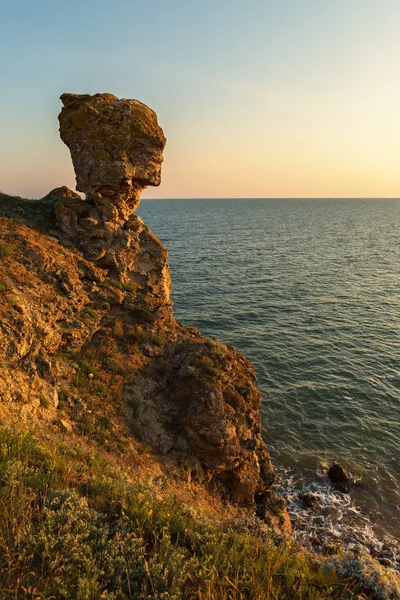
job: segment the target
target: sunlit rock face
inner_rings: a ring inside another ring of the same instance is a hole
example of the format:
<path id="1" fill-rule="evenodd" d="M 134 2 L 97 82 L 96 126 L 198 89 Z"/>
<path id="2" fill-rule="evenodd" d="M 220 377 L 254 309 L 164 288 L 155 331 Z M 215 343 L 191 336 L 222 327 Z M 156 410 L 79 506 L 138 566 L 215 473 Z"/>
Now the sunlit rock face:
<path id="1" fill-rule="evenodd" d="M 55 221 L 64 234 L 83 254 L 86 259 L 107 270 L 110 276 L 123 282 L 138 285 L 151 308 L 161 309 L 171 315 L 171 284 L 166 250 L 158 239 L 133 212 L 139 205 L 141 192 L 147 186 L 158 186 L 161 181 L 161 167 L 166 139 L 160 126 L 155 112 L 138 100 L 120 99 L 111 94 L 105 93 L 92 95 L 65 94 L 61 96 L 63 107 L 59 116 L 61 138 L 70 150 L 76 175 L 77 189 L 87 194 L 84 201 L 77 194 L 69 195 L 63 193 L 54 208 Z"/>
<path id="2" fill-rule="evenodd" d="M 85 193 L 88 199 L 93 199 L 101 211 L 105 211 L 106 216 L 113 218 L 119 215 L 126 219 L 139 206 L 141 189 L 150 186 L 159 186 L 161 181 L 161 167 L 166 139 L 161 128 L 158 124 L 156 112 L 137 100 L 119 99 L 111 94 L 82 95 L 65 93 L 61 97 L 63 108 L 59 116 L 61 138 L 70 150 L 76 175 L 77 189 Z M 114 211 L 109 207 L 110 203 L 114 206 Z"/>
<path id="3" fill-rule="evenodd" d="M 0 407 L 28 419 L 39 419 L 45 407 L 51 424 L 58 412 L 58 390 L 77 391 L 76 375 L 83 376 L 79 398 L 71 396 L 61 409 L 68 417 L 69 427 L 79 432 L 85 407 L 95 420 L 110 408 L 115 419 L 149 444 L 169 470 L 186 463 L 189 481 L 205 487 L 228 502 L 255 509 L 272 528 L 284 535 L 290 534 L 290 521 L 283 502 L 272 490 L 276 474 L 261 434 L 260 397 L 253 367 L 238 351 L 215 340 L 207 340 L 193 327 L 185 328 L 172 317 L 171 282 L 167 249 L 134 212 L 145 185 L 159 185 L 165 139 L 154 112 L 136 100 L 119 100 L 110 94 L 82 95 L 64 94 L 60 122 L 60 135 L 71 151 L 79 189 L 87 194 L 85 199 L 65 186 L 51 190 L 42 200 L 32 201 L 0 195 L 0 297 L 5 300 L 0 303 Z M 96 374 L 86 381 L 87 374 L 76 356 L 93 357 Z M 111 386 L 111 396 L 104 396 L 107 386 Z"/>

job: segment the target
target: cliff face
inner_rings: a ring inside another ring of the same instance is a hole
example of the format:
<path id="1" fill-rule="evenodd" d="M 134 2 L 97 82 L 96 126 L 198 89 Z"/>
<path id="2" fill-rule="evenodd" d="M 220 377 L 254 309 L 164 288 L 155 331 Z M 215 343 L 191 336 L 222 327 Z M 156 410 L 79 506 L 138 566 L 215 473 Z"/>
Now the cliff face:
<path id="1" fill-rule="evenodd" d="M 242 354 L 218 341 L 205 339 L 195 328 L 183 328 L 172 316 L 170 272 L 165 247 L 134 212 L 139 203 L 141 190 L 148 185 L 158 185 L 165 139 L 154 112 L 136 100 L 119 100 L 110 94 L 82 95 L 64 94 L 60 122 L 60 135 L 71 151 L 79 189 L 87 194 L 85 200 L 67 188 L 57 188 L 39 202 L 0 196 L 0 393 L 3 415 L 12 414 L 76 431 L 94 435 L 107 416 L 111 429 L 146 441 L 165 464 L 185 460 L 191 477 L 209 486 L 222 497 L 243 506 L 257 506 L 259 514 L 273 526 L 288 533 L 290 527 L 283 503 L 271 490 L 276 476 L 261 434 L 259 407 L 261 399 L 253 368 Z M 102 442 L 112 444 L 112 435 Z"/>

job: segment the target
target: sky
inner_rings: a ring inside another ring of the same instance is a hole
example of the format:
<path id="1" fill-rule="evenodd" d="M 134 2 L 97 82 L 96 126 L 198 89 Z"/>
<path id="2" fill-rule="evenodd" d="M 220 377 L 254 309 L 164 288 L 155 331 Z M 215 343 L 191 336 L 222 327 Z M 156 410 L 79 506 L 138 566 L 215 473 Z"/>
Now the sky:
<path id="1" fill-rule="evenodd" d="M 138 99 L 154 109 L 167 138 L 161 186 L 144 191 L 146 198 L 267 197 L 400 197 L 400 115 L 400 0 L 112 0 L 3 0 L 0 19 L 0 191 L 30 197 L 41 197 L 53 188 L 65 184 L 75 190 L 75 179 L 68 150 L 59 139 L 57 116 L 61 108 L 59 97 L 63 92 L 86 93 L 109 92 L 121 97 Z"/>

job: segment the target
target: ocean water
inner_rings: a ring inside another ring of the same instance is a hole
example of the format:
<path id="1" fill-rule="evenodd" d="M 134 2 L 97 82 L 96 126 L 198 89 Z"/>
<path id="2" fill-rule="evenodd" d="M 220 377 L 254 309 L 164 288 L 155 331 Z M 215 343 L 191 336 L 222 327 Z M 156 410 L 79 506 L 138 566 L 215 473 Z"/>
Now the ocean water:
<path id="1" fill-rule="evenodd" d="M 400 536 L 400 200 L 299 200 L 211 199 L 207 200 L 143 200 L 138 213 L 168 248 L 172 274 L 175 317 L 184 324 L 195 324 L 205 336 L 217 337 L 241 350 L 254 364 L 263 398 L 261 410 L 265 437 L 274 462 L 282 475 L 280 490 L 286 497 L 298 530 L 310 536 L 310 522 L 318 518 L 333 538 L 344 532 L 366 540 Z M 344 465 L 356 480 L 350 496 L 333 491 L 325 475 L 326 467 L 336 461 Z M 298 500 L 300 492 L 313 490 L 320 500 L 320 511 L 307 512 Z"/>

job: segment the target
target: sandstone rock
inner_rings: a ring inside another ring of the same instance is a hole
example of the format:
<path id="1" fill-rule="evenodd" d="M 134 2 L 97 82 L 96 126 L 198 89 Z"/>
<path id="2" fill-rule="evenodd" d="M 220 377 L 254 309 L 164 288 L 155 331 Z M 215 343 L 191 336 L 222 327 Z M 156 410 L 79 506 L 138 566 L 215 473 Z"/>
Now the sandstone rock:
<path id="1" fill-rule="evenodd" d="M 71 198 L 76 199 L 82 201 L 82 198 L 75 192 L 66 186 L 61 186 L 52 190 L 45 196 L 42 199 L 43 202 L 51 202 L 55 203 L 56 202 L 67 198 Z"/>
<path id="2" fill-rule="evenodd" d="M 271 491 L 276 475 L 261 434 L 261 422 L 259 410 L 261 396 L 255 384 L 256 379 L 254 370 L 246 358 L 234 349 L 185 331 L 181 335 L 180 341 L 169 346 L 152 361 L 132 385 L 126 387 L 127 402 L 136 405 L 135 416 L 132 426 L 156 451 L 165 456 L 188 456 L 206 481 L 231 502 L 244 506 L 259 506 L 259 514 L 272 526 L 288 534 L 290 525 L 284 505 Z M 270 510 L 272 499 L 275 509 Z"/>
<path id="3" fill-rule="evenodd" d="M 80 95 L 74 94 L 62 94 L 61 99 L 64 106 L 59 116 L 61 137 L 70 150 L 77 178 L 77 188 L 95 201 L 99 209 L 103 214 L 111 210 L 109 204 L 114 205 L 126 219 L 140 202 L 140 191 L 147 186 L 159 186 L 161 179 L 162 154 L 166 141 L 162 129 L 158 126 L 156 113 L 137 100 L 119 99 L 111 94 Z"/>
<path id="4" fill-rule="evenodd" d="M 283 502 L 272 490 L 276 475 L 261 433 L 260 400 L 254 369 L 241 353 L 214 340 L 205 339 L 193 328 L 187 330 L 173 319 L 168 254 L 160 241 L 134 212 L 145 185 L 158 185 L 165 139 L 154 112 L 138 101 L 120 100 L 109 94 L 83 95 L 62 95 L 64 107 L 60 115 L 60 135 L 71 150 L 79 189 L 87 194 L 85 200 L 64 186 L 56 189 L 39 201 L 0 197 L 0 214 L 10 218 L 0 219 L 0 241 L 13 249 L 8 259 L 0 263 L 1 296 L 0 311 L 0 399 L 17 409 L 22 397 L 37 397 L 41 390 L 62 390 L 59 426 L 66 432 L 105 427 L 104 422 L 126 429 L 121 419 L 121 400 L 125 405 L 132 430 L 157 453 L 161 462 L 174 465 L 182 458 L 190 465 L 192 475 L 232 503 L 255 508 L 265 521 L 287 535 L 291 527 Z M 46 412 L 30 407 L 26 419 L 47 419 Z M 110 420 L 103 412 L 114 414 Z"/>
<path id="5" fill-rule="evenodd" d="M 65 194 L 62 200 L 56 204 L 54 212 L 57 223 L 69 240 L 84 253 L 85 258 L 108 270 L 109 274 L 126 286 L 138 286 L 140 296 L 150 309 L 166 316 L 172 316 L 170 297 L 171 293 L 171 283 L 166 251 L 158 239 L 133 212 L 139 204 L 141 190 L 148 185 L 159 185 L 163 150 L 166 141 L 153 110 L 135 100 L 119 100 L 111 94 L 82 95 L 65 94 L 61 96 L 64 106 L 59 116 L 61 137 L 70 149 L 77 178 L 77 188 L 86 193 L 86 200 Z"/>

